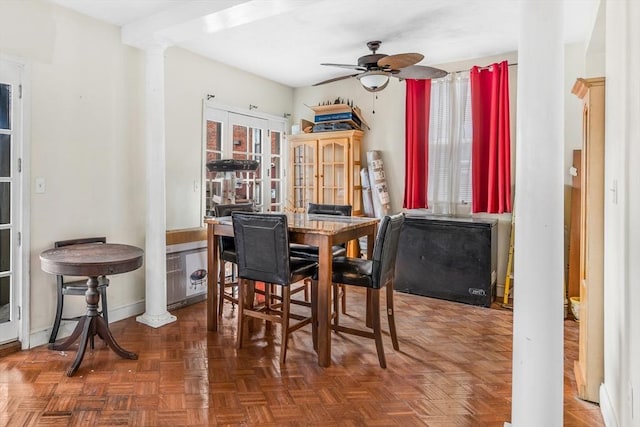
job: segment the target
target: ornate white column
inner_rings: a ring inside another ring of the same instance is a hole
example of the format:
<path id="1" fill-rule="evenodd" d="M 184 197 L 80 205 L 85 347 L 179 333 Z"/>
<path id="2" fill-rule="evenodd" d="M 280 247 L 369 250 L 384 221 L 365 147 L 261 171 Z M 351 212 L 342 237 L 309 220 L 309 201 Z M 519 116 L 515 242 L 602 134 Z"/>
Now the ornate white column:
<path id="1" fill-rule="evenodd" d="M 145 49 L 145 148 L 146 218 L 145 267 L 146 282 L 145 287 L 145 313 L 137 317 L 137 321 L 153 327 L 160 327 L 177 319 L 167 311 L 166 266 L 166 237 L 165 150 L 164 82 L 164 54 L 165 46 L 158 45 Z"/>
<path id="2" fill-rule="evenodd" d="M 518 79 L 516 167 L 514 297 L 513 340 L 512 423 L 513 427 L 561 427 L 563 423 L 563 332 L 564 310 L 563 237 L 563 148 L 564 100 L 567 95 L 564 85 L 563 2 L 522 0 L 520 4 L 520 37 L 518 53 Z"/>

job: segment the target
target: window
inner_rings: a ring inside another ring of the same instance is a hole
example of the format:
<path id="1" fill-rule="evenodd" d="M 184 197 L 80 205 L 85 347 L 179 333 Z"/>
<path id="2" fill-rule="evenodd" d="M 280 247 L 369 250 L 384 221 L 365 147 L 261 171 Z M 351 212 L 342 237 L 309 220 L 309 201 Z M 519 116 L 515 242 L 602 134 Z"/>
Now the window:
<path id="1" fill-rule="evenodd" d="M 472 154 L 471 150 L 472 136 L 470 87 L 468 73 L 455 73 L 441 79 L 432 80 L 429 132 L 429 158 L 427 194 L 429 210 L 436 214 L 464 215 L 470 213 L 472 191 L 471 182 Z"/>
<path id="2" fill-rule="evenodd" d="M 205 131 L 203 172 L 204 178 L 204 208 L 206 216 L 212 214 L 213 206 L 225 199 L 232 193 L 236 204 L 251 200 L 258 210 L 266 212 L 282 210 L 283 203 L 281 190 L 282 172 L 282 147 L 287 120 L 263 114 L 219 106 L 206 102 L 204 112 Z M 219 173 L 209 172 L 206 168 L 206 163 L 212 160 L 232 158 L 242 160 L 256 160 L 260 164 L 256 172 L 235 171 L 235 188 L 228 188 L 230 181 L 224 179 L 232 172 Z"/>

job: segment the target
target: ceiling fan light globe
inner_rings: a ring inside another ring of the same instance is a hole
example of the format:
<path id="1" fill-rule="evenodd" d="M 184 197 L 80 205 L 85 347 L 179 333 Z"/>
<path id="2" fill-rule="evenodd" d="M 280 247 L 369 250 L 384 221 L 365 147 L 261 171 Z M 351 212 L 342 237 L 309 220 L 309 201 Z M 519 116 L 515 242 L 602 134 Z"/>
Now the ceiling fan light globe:
<path id="1" fill-rule="evenodd" d="M 360 82 L 365 89 L 370 92 L 375 92 L 383 90 L 387 86 L 389 81 L 389 77 L 387 73 L 378 71 L 373 71 L 359 74 L 357 77 Z"/>

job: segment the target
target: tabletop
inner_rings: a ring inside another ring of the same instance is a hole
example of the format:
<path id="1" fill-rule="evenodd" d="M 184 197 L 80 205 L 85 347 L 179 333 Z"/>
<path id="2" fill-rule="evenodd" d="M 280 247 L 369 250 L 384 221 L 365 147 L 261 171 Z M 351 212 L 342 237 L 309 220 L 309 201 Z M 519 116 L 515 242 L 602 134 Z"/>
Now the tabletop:
<path id="1" fill-rule="evenodd" d="M 144 251 L 138 247 L 122 244 L 104 243 L 90 243 L 73 245 L 46 250 L 40 254 L 41 266 L 42 270 L 48 273 L 60 275 L 91 276 L 112 275 L 132 271 L 142 266 Z"/>
<path id="2" fill-rule="evenodd" d="M 363 225 L 376 224 L 379 222 L 379 218 L 344 216 L 318 214 L 292 213 L 286 213 L 288 225 L 288 229 L 292 232 L 312 232 L 320 234 L 334 234 L 338 231 L 346 231 L 357 228 Z M 232 225 L 232 216 L 224 217 L 209 217 L 205 218 L 205 223 L 228 225 Z"/>

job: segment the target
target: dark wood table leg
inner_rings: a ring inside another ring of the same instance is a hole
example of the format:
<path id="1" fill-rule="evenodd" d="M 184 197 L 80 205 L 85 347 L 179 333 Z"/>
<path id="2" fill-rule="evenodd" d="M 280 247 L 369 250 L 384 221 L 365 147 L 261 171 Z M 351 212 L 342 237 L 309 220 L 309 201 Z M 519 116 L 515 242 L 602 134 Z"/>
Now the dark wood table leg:
<path id="1" fill-rule="evenodd" d="M 138 356 L 136 353 L 125 350 L 116 342 L 108 327 L 108 325 L 104 319 L 100 316 L 91 319 L 94 325 L 97 333 L 113 351 L 121 357 L 128 359 L 137 360 Z"/>
<path id="2" fill-rule="evenodd" d="M 49 344 L 48 348 L 52 350 L 61 351 L 68 349 L 81 335 L 87 322 L 87 318 L 88 317 L 84 316 L 79 319 L 77 324 L 74 330 L 71 335 L 62 341 Z"/>
<path id="3" fill-rule="evenodd" d="M 317 332 L 318 336 L 318 362 L 319 366 L 324 367 L 330 366 L 331 360 L 331 322 L 332 314 L 331 293 L 332 287 L 331 283 L 332 267 L 331 240 L 325 236 L 321 241 L 319 247 L 319 256 L 317 300 L 317 314 L 318 328 Z"/>
<path id="4" fill-rule="evenodd" d="M 77 371 L 83 359 L 89 340 L 96 334 L 100 336 L 111 349 L 121 357 L 134 360 L 138 358 L 137 354 L 125 350 L 117 344 L 112 335 L 104 318 L 100 316 L 98 309 L 98 305 L 100 294 L 97 289 L 98 283 L 97 277 L 90 277 L 87 281 L 87 290 L 85 294 L 85 298 L 87 305 L 87 313 L 79 321 L 70 337 L 60 343 L 54 343 L 49 346 L 50 349 L 57 350 L 66 350 L 80 337 L 78 351 L 75 359 L 71 366 L 67 370 L 66 375 L 70 377 Z"/>

